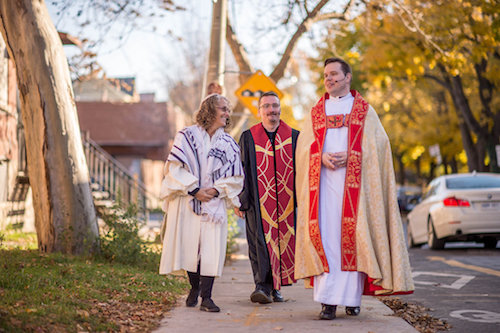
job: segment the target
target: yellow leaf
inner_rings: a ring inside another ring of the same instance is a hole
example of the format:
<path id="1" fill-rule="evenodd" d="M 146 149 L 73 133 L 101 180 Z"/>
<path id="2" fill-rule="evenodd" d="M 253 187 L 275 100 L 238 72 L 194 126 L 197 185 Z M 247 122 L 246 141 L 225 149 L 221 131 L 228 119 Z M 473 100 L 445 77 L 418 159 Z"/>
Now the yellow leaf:
<path id="1" fill-rule="evenodd" d="M 411 152 L 411 157 L 414 161 L 415 160 L 421 155 L 422 155 L 425 150 L 425 148 L 423 146 L 419 145 L 414 147 L 412 153 Z"/>
<path id="2" fill-rule="evenodd" d="M 390 110 L 390 104 L 387 102 L 383 102 L 383 108 L 385 112 L 391 111 Z"/>
<path id="3" fill-rule="evenodd" d="M 359 59 L 360 55 L 359 52 L 355 51 L 351 51 L 347 52 L 347 57 L 353 59 Z"/>
<path id="4" fill-rule="evenodd" d="M 465 152 L 465 150 L 464 150 L 458 155 L 458 159 L 461 163 L 466 164 L 467 162 L 467 156 Z"/>
<path id="5" fill-rule="evenodd" d="M 474 20 L 478 22 L 482 22 L 483 21 L 482 8 L 477 6 L 473 8 L 472 15 L 471 15 L 473 19 Z"/>

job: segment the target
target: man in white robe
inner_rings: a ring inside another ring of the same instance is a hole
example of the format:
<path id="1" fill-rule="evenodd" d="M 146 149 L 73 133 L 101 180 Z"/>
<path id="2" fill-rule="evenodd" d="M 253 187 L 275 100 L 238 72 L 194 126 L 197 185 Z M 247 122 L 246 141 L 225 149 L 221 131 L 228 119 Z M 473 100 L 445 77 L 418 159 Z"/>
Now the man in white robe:
<path id="1" fill-rule="evenodd" d="M 355 271 L 342 271 L 340 263 L 341 246 L 340 242 L 341 236 L 341 224 L 345 177 L 346 173 L 345 163 L 343 157 L 347 151 L 348 139 L 347 135 L 348 129 L 346 125 L 341 127 L 328 129 L 326 133 L 323 150 L 325 154 L 330 154 L 333 166 L 321 168 L 319 196 L 319 226 L 321 233 L 321 238 L 330 268 L 330 272 L 319 275 L 314 280 L 314 300 L 323 304 L 342 305 L 359 310 L 365 275 Z M 338 115 L 345 117 L 350 114 L 355 99 L 349 91 L 345 96 L 337 97 L 331 96 L 325 103 L 325 112 L 327 116 Z"/>
<path id="2" fill-rule="evenodd" d="M 339 57 L 325 60 L 324 83 L 327 92 L 312 109 L 310 115 L 306 117 L 297 144 L 296 182 L 298 209 L 295 258 L 295 277 L 305 279 L 306 285 L 314 287 L 314 300 L 322 304 L 320 319 L 335 319 L 337 305 L 345 305 L 347 316 L 360 314 L 361 295 L 390 295 L 411 293 L 414 288 L 396 197 L 392 158 L 388 138 L 375 112 L 356 90 L 350 90 L 352 73 L 349 65 Z"/>

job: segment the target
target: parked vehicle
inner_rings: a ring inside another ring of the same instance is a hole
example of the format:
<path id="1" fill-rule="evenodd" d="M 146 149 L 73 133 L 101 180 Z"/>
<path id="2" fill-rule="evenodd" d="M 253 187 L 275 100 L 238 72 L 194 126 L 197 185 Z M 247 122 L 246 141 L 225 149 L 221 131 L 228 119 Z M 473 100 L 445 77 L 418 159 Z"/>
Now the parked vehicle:
<path id="1" fill-rule="evenodd" d="M 420 198 L 422 194 L 421 188 L 417 186 L 399 186 L 397 189 L 397 197 L 399 208 L 402 213 L 406 213 L 412 210 Z"/>
<path id="2" fill-rule="evenodd" d="M 473 173 L 447 175 L 438 177 L 431 181 L 425 190 L 421 200 L 408 215 L 408 241 L 410 248 L 427 242 L 431 249 L 443 249 L 446 242 L 461 241 L 474 241 L 484 243 L 486 248 L 495 248 L 498 240 L 500 240 L 500 174 L 488 173 Z"/>

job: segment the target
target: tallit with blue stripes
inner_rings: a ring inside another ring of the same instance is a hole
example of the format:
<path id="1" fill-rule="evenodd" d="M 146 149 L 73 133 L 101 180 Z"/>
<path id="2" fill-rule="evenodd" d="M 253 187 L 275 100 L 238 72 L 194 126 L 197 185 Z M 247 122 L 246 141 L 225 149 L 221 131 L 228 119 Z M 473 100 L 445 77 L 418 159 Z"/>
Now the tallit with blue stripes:
<path id="1" fill-rule="evenodd" d="M 243 176 L 244 174 L 240 158 L 240 153 L 239 146 L 229 134 L 225 133 L 223 128 L 218 129 L 210 140 L 210 148 L 206 151 L 204 140 L 207 140 L 208 133 L 201 127 L 197 125 L 193 125 L 185 128 L 178 132 L 175 138 L 172 149 L 166 161 L 180 161 L 186 169 L 198 179 L 198 188 L 214 187 L 214 185 L 219 179 L 237 176 Z M 194 213 L 198 215 L 204 215 L 201 221 L 220 222 L 225 221 L 226 217 L 225 206 L 220 198 L 215 198 L 205 203 L 193 198 L 191 202 Z"/>

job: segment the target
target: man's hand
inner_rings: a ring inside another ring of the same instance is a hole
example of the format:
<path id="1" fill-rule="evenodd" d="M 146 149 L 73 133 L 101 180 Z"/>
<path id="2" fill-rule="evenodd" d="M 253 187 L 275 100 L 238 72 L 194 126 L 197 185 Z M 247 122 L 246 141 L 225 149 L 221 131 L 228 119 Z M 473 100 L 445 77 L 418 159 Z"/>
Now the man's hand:
<path id="1" fill-rule="evenodd" d="M 211 188 L 200 188 L 200 190 L 195 194 L 195 198 L 198 200 L 202 202 L 207 202 L 214 198 L 217 193 L 218 193 L 215 189 Z"/>
<path id="2" fill-rule="evenodd" d="M 336 153 L 322 153 L 322 164 L 326 167 L 332 170 L 336 170 L 346 166 L 347 162 L 347 152 L 338 152 Z"/>
<path id="3" fill-rule="evenodd" d="M 236 215 L 240 218 L 244 218 L 245 214 L 242 210 L 241 212 L 238 207 L 234 207 L 234 211 Z"/>

